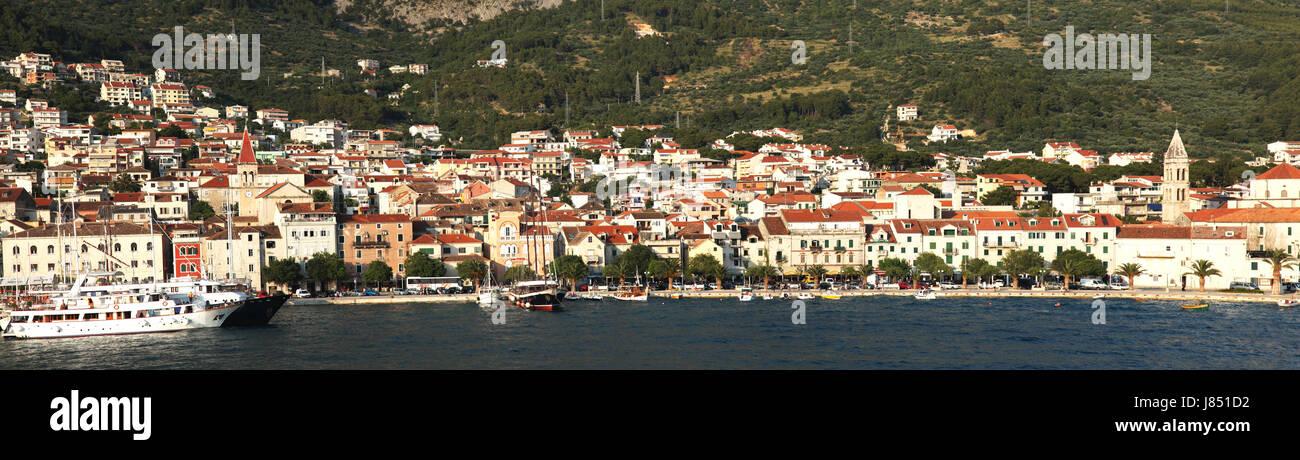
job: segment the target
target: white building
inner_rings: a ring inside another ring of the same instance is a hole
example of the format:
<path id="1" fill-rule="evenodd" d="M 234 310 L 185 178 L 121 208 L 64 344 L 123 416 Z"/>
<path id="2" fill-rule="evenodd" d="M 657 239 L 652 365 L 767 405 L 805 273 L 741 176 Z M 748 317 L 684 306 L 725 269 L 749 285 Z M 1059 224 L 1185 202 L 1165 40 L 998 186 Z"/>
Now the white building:
<path id="1" fill-rule="evenodd" d="M 910 105 L 901 105 L 897 107 L 897 117 L 899 121 L 908 121 L 915 120 L 919 117 L 918 106 L 909 104 Z"/>
<path id="2" fill-rule="evenodd" d="M 954 125 L 934 125 L 931 134 L 926 138 L 933 142 L 945 142 L 952 140 L 959 139 L 960 137 L 956 128 Z"/>

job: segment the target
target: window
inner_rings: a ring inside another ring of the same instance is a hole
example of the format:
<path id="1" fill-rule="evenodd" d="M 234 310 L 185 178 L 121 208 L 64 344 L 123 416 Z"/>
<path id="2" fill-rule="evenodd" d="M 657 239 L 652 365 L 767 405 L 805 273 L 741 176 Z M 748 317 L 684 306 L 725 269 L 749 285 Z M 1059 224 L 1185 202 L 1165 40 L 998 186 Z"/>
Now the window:
<path id="1" fill-rule="evenodd" d="M 49 245 L 48 247 L 47 245 L 47 254 L 54 254 L 54 247 L 53 245 Z"/>

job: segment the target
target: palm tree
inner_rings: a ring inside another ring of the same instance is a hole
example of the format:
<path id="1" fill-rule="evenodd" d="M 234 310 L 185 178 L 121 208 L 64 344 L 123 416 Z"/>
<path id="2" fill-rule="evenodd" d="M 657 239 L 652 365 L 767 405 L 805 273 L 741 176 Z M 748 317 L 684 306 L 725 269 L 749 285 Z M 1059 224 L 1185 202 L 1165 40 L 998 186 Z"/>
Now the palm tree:
<path id="1" fill-rule="evenodd" d="M 849 277 L 857 276 L 858 274 L 857 269 L 853 266 L 845 266 L 840 269 L 839 274 L 844 277 L 845 280 L 849 279 Z"/>
<path id="2" fill-rule="evenodd" d="M 769 289 L 770 279 L 781 275 L 777 268 L 770 265 L 762 264 L 756 266 L 755 267 L 755 277 L 759 277 L 763 279 L 764 283 L 764 288 L 765 290 Z"/>
<path id="3" fill-rule="evenodd" d="M 1211 276 L 1221 276 L 1221 271 L 1213 267 L 1213 263 L 1207 260 L 1202 259 L 1192 262 L 1192 271 L 1187 273 L 1198 277 L 1199 281 L 1200 291 L 1205 292 L 1205 279 Z"/>
<path id="4" fill-rule="evenodd" d="M 807 267 L 806 272 L 809 276 L 813 278 L 815 286 L 820 284 L 823 276 L 827 274 L 827 269 L 821 265 L 814 265 Z"/>
<path id="5" fill-rule="evenodd" d="M 671 288 L 673 279 L 681 275 L 681 265 L 678 259 L 672 258 L 664 259 L 665 264 L 663 275 L 668 278 L 669 286 Z"/>
<path id="6" fill-rule="evenodd" d="M 1273 269 L 1273 275 L 1272 279 L 1273 287 L 1273 294 L 1276 295 L 1280 294 L 1281 284 L 1281 273 L 1283 269 L 1290 268 L 1295 268 L 1297 260 L 1285 251 L 1276 249 L 1265 252 L 1265 261 L 1269 263 Z"/>
<path id="7" fill-rule="evenodd" d="M 618 278 L 621 286 L 623 284 L 623 280 L 626 275 L 624 268 L 617 260 L 608 262 L 603 268 L 602 271 L 603 276 L 607 278 Z"/>
<path id="8" fill-rule="evenodd" d="M 875 268 L 869 263 L 864 263 L 866 264 L 859 265 L 856 270 L 861 278 L 861 281 L 864 286 L 867 284 L 867 278 L 875 272 Z"/>
<path id="9" fill-rule="evenodd" d="M 1058 258 L 1054 263 L 1052 268 L 1064 277 L 1062 290 L 1068 290 L 1072 277 L 1080 273 L 1083 269 L 1079 260 L 1074 258 Z"/>
<path id="10" fill-rule="evenodd" d="M 1135 277 L 1145 273 L 1145 271 L 1140 264 L 1132 263 L 1123 263 L 1116 269 L 1115 274 L 1123 276 L 1128 279 L 1130 290 L 1135 290 L 1135 285 L 1134 281 Z"/>

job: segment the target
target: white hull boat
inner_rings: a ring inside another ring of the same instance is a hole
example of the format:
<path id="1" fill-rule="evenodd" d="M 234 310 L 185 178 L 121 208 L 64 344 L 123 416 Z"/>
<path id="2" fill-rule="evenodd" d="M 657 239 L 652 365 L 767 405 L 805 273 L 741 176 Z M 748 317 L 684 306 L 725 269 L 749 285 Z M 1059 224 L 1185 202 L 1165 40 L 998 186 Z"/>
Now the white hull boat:
<path id="1" fill-rule="evenodd" d="M 477 303 L 482 308 L 496 308 L 498 302 L 500 297 L 500 289 L 493 287 L 484 288 L 484 289 L 477 294 Z"/>
<path id="2" fill-rule="evenodd" d="M 86 279 L 100 279 L 120 275 L 120 273 L 92 273 L 80 276 L 70 290 L 40 305 L 10 311 L 8 323 L 3 327 L 3 337 L 15 339 L 58 338 L 179 331 L 220 326 L 245 304 L 243 299 L 222 301 L 190 293 L 171 293 L 141 289 L 136 285 L 88 285 Z"/>
<path id="3" fill-rule="evenodd" d="M 935 292 L 930 290 L 923 290 L 918 292 L 913 296 L 918 300 L 934 300 L 938 297 Z"/>
<path id="4" fill-rule="evenodd" d="M 10 324 L 5 330 L 3 337 L 17 339 L 64 338 L 104 335 L 114 335 L 180 331 L 221 326 L 231 313 L 241 307 L 241 303 L 221 306 L 210 309 L 177 314 L 165 312 L 174 310 L 170 308 L 152 309 L 140 308 L 127 311 L 103 309 L 89 309 L 80 311 L 66 310 L 57 310 L 42 312 L 16 312 L 21 322 Z M 108 319 L 104 317 L 117 313 L 129 313 L 136 316 Z"/>

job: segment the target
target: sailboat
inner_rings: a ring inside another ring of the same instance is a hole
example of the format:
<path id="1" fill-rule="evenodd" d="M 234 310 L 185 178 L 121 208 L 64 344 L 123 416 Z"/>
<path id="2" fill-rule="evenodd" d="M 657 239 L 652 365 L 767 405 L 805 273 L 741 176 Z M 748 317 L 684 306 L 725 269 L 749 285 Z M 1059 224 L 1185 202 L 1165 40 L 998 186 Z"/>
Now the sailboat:
<path id="1" fill-rule="evenodd" d="M 500 296 L 501 292 L 500 287 L 492 285 L 492 274 L 493 270 L 489 263 L 484 285 L 479 290 L 477 297 L 477 303 L 482 308 L 489 309 L 493 308 Z"/>
<path id="2" fill-rule="evenodd" d="M 516 306 L 526 310 L 557 311 L 562 310 L 561 303 L 562 297 L 559 293 L 559 284 L 557 279 L 551 279 L 555 274 L 554 261 L 552 260 L 552 268 L 539 280 L 518 282 L 509 292 L 509 300 Z M 534 241 L 530 241 L 530 254 L 541 253 L 543 268 L 546 263 L 546 255 L 544 250 L 535 251 L 536 245 Z M 543 222 L 542 229 L 546 231 L 546 212 L 542 211 Z M 538 208 L 542 208 L 540 198 L 538 198 Z M 535 238 L 535 235 L 529 235 L 530 240 Z M 550 235 L 549 230 L 545 235 Z"/>

